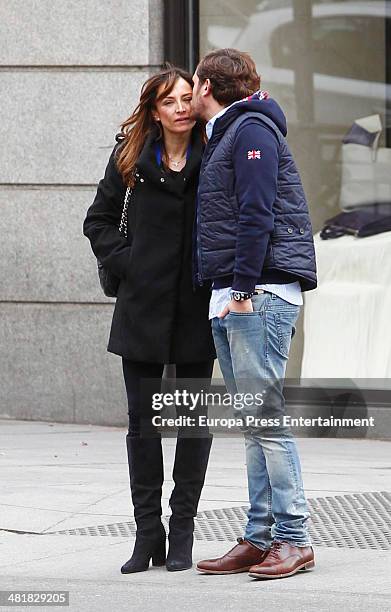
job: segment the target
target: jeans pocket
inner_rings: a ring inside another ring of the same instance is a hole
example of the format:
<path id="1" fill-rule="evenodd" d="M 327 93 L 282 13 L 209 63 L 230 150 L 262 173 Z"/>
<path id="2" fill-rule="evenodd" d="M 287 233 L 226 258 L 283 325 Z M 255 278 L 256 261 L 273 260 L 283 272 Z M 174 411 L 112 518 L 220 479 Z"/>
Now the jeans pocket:
<path id="1" fill-rule="evenodd" d="M 295 311 L 291 312 L 288 309 L 287 311 L 273 312 L 280 353 L 286 358 L 288 358 L 290 349 L 291 341 L 293 337 L 296 332 L 296 329 L 294 324 L 297 318 Z"/>

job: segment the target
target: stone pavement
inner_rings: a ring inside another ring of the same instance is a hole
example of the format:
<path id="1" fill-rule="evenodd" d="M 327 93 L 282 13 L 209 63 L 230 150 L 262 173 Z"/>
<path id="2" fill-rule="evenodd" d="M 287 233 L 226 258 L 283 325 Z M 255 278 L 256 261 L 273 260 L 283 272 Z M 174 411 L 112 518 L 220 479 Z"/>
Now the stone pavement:
<path id="1" fill-rule="evenodd" d="M 125 442 L 125 429 L 84 425 L 2 420 L 0 424 L 0 462 L 1 484 L 0 513 L 0 590 L 69 590 L 71 611 L 141 610 L 145 611 L 198 610 L 212 609 L 217 612 L 230 610 L 315 611 L 359 610 L 384 612 L 391 609 L 391 549 L 360 548 L 316 546 L 316 570 L 285 579 L 273 581 L 256 581 L 243 574 L 227 576 L 205 576 L 192 569 L 185 572 L 169 573 L 163 568 L 151 568 L 147 572 L 125 576 L 120 574 L 119 567 L 130 555 L 133 541 L 131 537 L 54 534 L 50 532 L 126 522 L 132 519 L 129 492 Z M 304 483 L 308 497 L 314 498 L 391 490 L 391 443 L 385 441 L 301 438 L 298 442 L 302 460 Z M 209 467 L 199 511 L 239 507 L 248 504 L 243 441 L 240 437 L 215 437 Z M 235 543 L 205 539 L 195 541 L 194 560 L 219 555 Z M 168 499 L 173 485 L 171 473 L 175 444 L 174 438 L 165 438 L 164 443 L 166 478 L 163 495 L 163 511 L 168 514 Z M 0 607 L 5 610 L 27 609 Z"/>

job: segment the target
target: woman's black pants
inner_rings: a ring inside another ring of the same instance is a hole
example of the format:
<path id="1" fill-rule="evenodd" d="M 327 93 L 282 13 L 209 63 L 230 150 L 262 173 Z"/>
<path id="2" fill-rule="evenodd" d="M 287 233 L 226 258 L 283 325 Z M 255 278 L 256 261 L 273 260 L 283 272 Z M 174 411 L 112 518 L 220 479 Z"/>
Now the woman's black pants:
<path id="1" fill-rule="evenodd" d="M 157 430 L 152 424 L 153 417 L 161 414 L 161 411 L 154 410 L 152 406 L 152 396 L 160 393 L 164 364 L 136 362 L 122 358 L 124 378 L 128 401 L 128 412 L 129 420 L 128 435 L 132 437 L 152 437 L 157 434 Z M 178 392 L 186 390 L 190 393 L 208 392 L 214 364 L 213 360 L 182 364 L 176 364 L 176 378 L 178 382 L 175 386 Z M 199 416 L 207 414 L 207 406 L 199 402 L 194 410 L 190 411 L 188 407 L 183 405 L 176 405 L 176 416 L 188 416 L 194 419 L 196 426 L 179 428 L 178 435 L 189 435 L 196 438 L 198 432 L 202 438 L 202 432 L 208 434 L 208 429 L 203 426 L 199 427 Z"/>
<path id="2" fill-rule="evenodd" d="M 152 408 L 152 394 L 160 392 L 164 366 L 160 364 L 138 363 L 123 358 L 123 371 L 128 400 L 129 428 L 126 437 L 131 492 L 135 519 L 137 526 L 137 533 L 149 537 L 161 528 L 161 497 L 164 475 L 161 436 L 156 428 L 151 428 L 151 419 L 157 413 Z M 173 471 L 174 488 L 169 501 L 172 512 L 170 523 L 170 534 L 184 526 L 188 533 L 192 529 L 193 518 L 196 514 L 199 500 L 204 482 L 212 441 L 212 437 L 206 428 L 202 426 L 202 432 L 192 429 L 190 438 L 188 428 L 179 428 Z M 176 369 L 176 376 L 178 383 L 175 388 L 208 392 L 213 369 L 213 360 L 189 364 L 177 364 Z M 195 412 L 207 414 L 207 406 L 198 406 Z M 176 413 L 184 414 L 182 407 Z"/>

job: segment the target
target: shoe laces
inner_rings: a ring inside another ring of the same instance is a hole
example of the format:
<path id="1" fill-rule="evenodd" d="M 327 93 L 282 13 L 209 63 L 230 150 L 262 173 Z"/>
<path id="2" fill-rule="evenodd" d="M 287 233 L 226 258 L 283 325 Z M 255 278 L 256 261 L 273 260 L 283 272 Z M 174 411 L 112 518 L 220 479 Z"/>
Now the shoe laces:
<path id="1" fill-rule="evenodd" d="M 271 557 L 277 559 L 279 558 L 279 553 L 283 543 L 278 541 L 273 543 L 269 553 L 267 557 Z"/>

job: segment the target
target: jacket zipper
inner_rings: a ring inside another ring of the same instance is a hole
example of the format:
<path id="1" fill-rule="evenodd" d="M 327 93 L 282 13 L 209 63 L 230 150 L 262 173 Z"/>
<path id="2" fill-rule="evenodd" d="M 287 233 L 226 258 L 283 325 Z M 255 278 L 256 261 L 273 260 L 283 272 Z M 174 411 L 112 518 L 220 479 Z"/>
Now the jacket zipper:
<path id="1" fill-rule="evenodd" d="M 197 259 L 197 265 L 198 269 L 197 274 L 197 278 L 199 286 L 203 286 L 202 269 L 201 256 L 199 240 L 199 204 L 200 200 L 199 195 L 199 185 L 197 191 L 197 212 L 196 216 L 197 224 L 196 249 Z M 206 146 L 204 153 L 203 159 L 201 163 L 199 178 L 199 183 L 200 183 L 203 172 L 206 162 L 206 157 L 210 157 L 209 153 L 210 149 L 210 139 Z"/>

